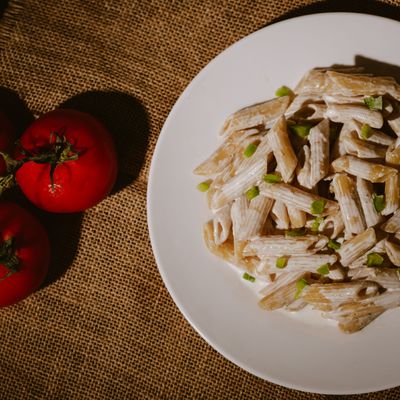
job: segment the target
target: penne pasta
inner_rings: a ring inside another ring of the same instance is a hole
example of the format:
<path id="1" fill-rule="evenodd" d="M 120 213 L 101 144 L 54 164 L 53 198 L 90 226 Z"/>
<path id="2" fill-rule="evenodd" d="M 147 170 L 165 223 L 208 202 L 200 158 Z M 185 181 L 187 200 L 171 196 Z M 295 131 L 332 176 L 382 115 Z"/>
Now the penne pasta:
<path id="1" fill-rule="evenodd" d="M 323 216 L 335 213 L 339 208 L 337 203 L 331 200 L 325 199 L 320 196 L 310 193 L 290 185 L 283 183 L 270 184 L 266 183 L 262 183 L 260 186 L 260 192 L 266 196 L 283 202 L 288 206 L 296 208 L 305 212 L 311 214 L 311 206 L 313 202 L 318 201 L 324 202 L 324 208 L 320 215 Z"/>
<path id="2" fill-rule="evenodd" d="M 372 248 L 376 243 L 376 237 L 375 232 L 373 228 L 368 228 L 368 229 L 349 240 L 344 242 L 338 252 L 340 255 L 340 261 L 343 266 L 348 266 L 354 261 L 361 256 L 368 250 Z"/>
<path id="3" fill-rule="evenodd" d="M 230 134 L 235 131 L 256 127 L 270 128 L 270 127 L 277 119 L 283 115 L 290 102 L 290 96 L 283 96 L 265 102 L 241 109 L 230 116 L 225 122 L 221 130 L 220 134 L 225 136 Z"/>
<path id="4" fill-rule="evenodd" d="M 288 136 L 286 121 L 283 115 L 272 127 L 268 135 L 269 137 L 269 142 L 277 163 L 277 166 L 283 178 L 284 182 L 289 182 L 292 180 L 293 176 L 297 163 L 297 158 L 294 152 Z"/>
<path id="5" fill-rule="evenodd" d="M 378 164 L 362 160 L 356 157 L 349 155 L 343 156 L 333 161 L 332 166 L 334 172 L 347 172 L 347 173 L 367 180 L 373 183 L 379 183 L 385 182 L 390 175 L 397 174 L 397 170 L 393 168 Z"/>
<path id="6" fill-rule="evenodd" d="M 225 140 L 193 173 L 208 177 L 198 187 L 200 191 L 207 191 L 208 205 L 213 215 L 203 230 L 204 241 L 210 252 L 243 271 L 250 288 L 257 279 L 266 284 L 259 294 L 259 306 L 267 311 L 282 308 L 295 312 L 307 307 L 322 311 L 323 317 L 335 320 L 343 332 L 352 333 L 362 329 L 385 311 L 400 306 L 400 182 L 400 87 L 393 78 L 373 76 L 356 67 L 344 68 L 317 68 L 306 73 L 292 93 L 283 87 L 277 93 L 280 97 L 241 109 L 230 116 L 220 130 Z"/>
<path id="7" fill-rule="evenodd" d="M 257 256 L 260 258 L 289 255 L 305 255 L 314 254 L 325 247 L 328 242 L 328 238 L 323 235 L 309 235 L 294 237 L 287 237 L 283 235 L 266 235 L 261 237 L 255 238 L 249 241 L 245 247 L 243 252 L 245 256 Z"/>
<path id="8" fill-rule="evenodd" d="M 344 174 L 335 174 L 334 178 L 331 183 L 335 197 L 338 201 L 345 228 L 348 234 L 359 234 L 365 230 L 365 221 L 358 203 L 357 193 L 355 190 L 355 184 L 352 178 Z"/>
<path id="9" fill-rule="evenodd" d="M 311 169 L 311 173 L 310 182 L 312 188 L 322 179 L 328 174 L 329 170 L 329 137 L 330 133 L 329 128 L 329 119 L 323 119 L 320 123 L 311 129 L 308 137 L 310 144 L 311 155 L 310 159 Z"/>
<path id="10" fill-rule="evenodd" d="M 372 184 L 368 181 L 361 178 L 357 178 L 356 183 L 357 191 L 367 227 L 371 227 L 376 225 L 382 221 L 382 217 L 376 210 L 374 206 L 373 199 L 373 193 L 374 195 Z"/>

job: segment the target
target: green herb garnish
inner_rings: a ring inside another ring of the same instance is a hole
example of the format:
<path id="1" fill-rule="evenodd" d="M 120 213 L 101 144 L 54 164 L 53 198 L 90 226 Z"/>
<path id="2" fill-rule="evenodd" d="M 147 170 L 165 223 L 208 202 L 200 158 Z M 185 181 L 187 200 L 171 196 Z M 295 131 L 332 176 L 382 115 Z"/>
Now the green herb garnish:
<path id="1" fill-rule="evenodd" d="M 324 221 L 324 218 L 320 217 L 316 217 L 313 221 L 311 227 L 311 231 L 314 232 L 318 232 L 320 224 Z"/>
<path id="2" fill-rule="evenodd" d="M 318 273 L 322 275 L 328 275 L 330 271 L 330 264 L 328 263 L 321 265 L 317 270 Z"/>
<path id="3" fill-rule="evenodd" d="M 253 186 L 253 187 L 246 191 L 246 193 L 245 193 L 248 200 L 251 200 L 258 196 L 260 192 L 258 186 Z"/>
<path id="4" fill-rule="evenodd" d="M 312 214 L 321 214 L 324 210 L 326 203 L 326 201 L 322 199 L 320 200 L 316 200 L 311 203 L 311 205 L 310 209 Z"/>
<path id="5" fill-rule="evenodd" d="M 380 212 L 384 209 L 386 205 L 385 202 L 385 196 L 383 195 L 378 195 L 374 194 L 373 197 L 373 202 L 375 210 L 379 213 Z"/>
<path id="6" fill-rule="evenodd" d="M 288 231 L 285 232 L 285 236 L 288 237 L 293 237 L 304 236 L 306 232 L 305 228 L 300 228 L 296 229 Z"/>
<path id="7" fill-rule="evenodd" d="M 367 140 L 372 134 L 373 132 L 371 127 L 367 124 L 363 124 L 361 128 L 361 137 L 363 140 Z"/>
<path id="8" fill-rule="evenodd" d="M 341 248 L 341 244 L 335 240 L 334 239 L 330 239 L 328 242 L 327 246 L 332 249 L 336 251 L 340 249 Z"/>
<path id="9" fill-rule="evenodd" d="M 243 279 L 251 282 L 255 282 L 256 278 L 246 272 L 245 272 L 242 277 Z"/>
<path id="10" fill-rule="evenodd" d="M 287 265 L 287 257 L 283 256 L 278 258 L 277 257 L 276 263 L 276 267 L 282 269 L 286 267 Z"/>
<path id="11" fill-rule="evenodd" d="M 275 95 L 276 97 L 280 97 L 284 96 L 293 95 L 293 91 L 288 87 L 286 86 L 282 86 L 275 91 Z"/>
<path id="12" fill-rule="evenodd" d="M 197 185 L 197 189 L 202 192 L 207 192 L 212 182 L 212 180 L 207 180 L 202 182 Z"/>
<path id="13" fill-rule="evenodd" d="M 295 294 L 295 300 L 296 300 L 300 297 L 301 293 L 305 287 L 309 285 L 306 279 L 302 278 L 296 282 L 296 288 L 297 290 Z"/>
<path id="14" fill-rule="evenodd" d="M 369 267 L 380 266 L 384 262 L 384 258 L 379 254 L 375 252 L 374 252 L 367 254 L 367 266 Z"/>
<path id="15" fill-rule="evenodd" d="M 256 143 L 250 143 L 246 148 L 243 153 L 243 155 L 247 158 L 251 157 L 255 152 L 258 146 L 258 144 Z"/>
<path id="16" fill-rule="evenodd" d="M 374 97 L 370 96 L 363 99 L 365 105 L 371 110 L 382 110 L 383 108 L 383 101 L 382 96 Z"/>
<path id="17" fill-rule="evenodd" d="M 292 124 L 294 125 L 290 125 L 289 128 L 291 131 L 291 132 L 304 139 L 305 138 L 309 135 L 310 130 L 312 127 L 311 125 L 297 124 Z"/>
<path id="18" fill-rule="evenodd" d="M 263 178 L 265 182 L 273 184 L 274 183 L 280 183 L 281 181 L 281 176 L 273 173 L 269 173 L 271 174 L 265 174 Z"/>

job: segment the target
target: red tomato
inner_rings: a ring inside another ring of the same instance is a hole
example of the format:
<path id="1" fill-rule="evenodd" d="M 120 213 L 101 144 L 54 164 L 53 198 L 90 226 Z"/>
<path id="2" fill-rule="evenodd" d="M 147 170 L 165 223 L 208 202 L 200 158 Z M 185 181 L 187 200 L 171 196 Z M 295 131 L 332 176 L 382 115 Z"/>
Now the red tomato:
<path id="1" fill-rule="evenodd" d="M 7 153 L 11 153 L 15 139 L 14 129 L 11 123 L 5 114 L 0 110 L 0 151 L 3 151 Z M 0 176 L 4 176 L 7 172 L 5 163 L 2 156 L 0 154 Z"/>
<path id="2" fill-rule="evenodd" d="M 20 138 L 21 148 L 31 156 L 36 157 L 36 161 L 28 161 L 16 172 L 16 179 L 21 189 L 27 198 L 38 207 L 51 212 L 65 213 L 82 211 L 95 205 L 105 198 L 111 190 L 115 182 L 117 171 L 117 160 L 115 148 L 111 135 L 93 116 L 79 111 L 67 109 L 58 109 L 44 115 L 32 123 Z"/>
<path id="3" fill-rule="evenodd" d="M 50 256 L 50 247 L 47 233 L 37 219 L 31 215 L 28 211 L 15 204 L 7 202 L 0 202 L 0 307 L 11 305 L 27 297 L 39 287 L 46 275 L 48 268 Z"/>

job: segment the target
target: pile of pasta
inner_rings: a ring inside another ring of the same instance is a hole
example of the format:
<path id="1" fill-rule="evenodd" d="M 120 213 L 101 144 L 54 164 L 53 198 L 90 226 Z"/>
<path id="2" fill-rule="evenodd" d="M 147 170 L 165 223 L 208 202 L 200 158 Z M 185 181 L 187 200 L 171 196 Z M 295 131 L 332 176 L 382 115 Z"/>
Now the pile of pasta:
<path id="1" fill-rule="evenodd" d="M 194 173 L 209 178 L 199 185 L 199 189 L 207 192 L 208 205 L 214 216 L 204 226 L 204 239 L 211 252 L 243 270 L 243 277 L 250 281 L 265 281 L 265 287 L 261 290 L 259 305 L 266 310 L 285 308 L 296 311 L 308 306 L 321 311 L 324 317 L 336 320 L 341 330 L 347 333 L 359 331 L 384 312 L 400 305 L 400 220 L 399 197 L 400 137 L 400 87 L 394 78 L 370 75 L 357 67 L 338 69 L 314 69 L 306 73 L 293 91 L 286 87 L 279 88 L 274 99 L 239 110 L 226 120 L 221 130 L 223 142 L 215 152 L 195 169 Z"/>

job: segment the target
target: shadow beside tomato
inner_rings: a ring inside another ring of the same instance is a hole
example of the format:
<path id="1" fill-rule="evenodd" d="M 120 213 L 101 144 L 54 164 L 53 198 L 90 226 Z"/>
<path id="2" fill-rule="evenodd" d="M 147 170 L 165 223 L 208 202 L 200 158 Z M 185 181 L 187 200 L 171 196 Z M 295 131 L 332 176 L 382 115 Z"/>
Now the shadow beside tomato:
<path id="1" fill-rule="evenodd" d="M 116 147 L 118 159 L 119 169 L 117 180 L 113 193 L 117 192 L 132 183 L 138 176 L 140 172 L 144 161 L 148 143 L 149 129 L 149 125 L 147 113 L 144 107 L 138 99 L 127 94 L 114 91 L 90 91 L 76 95 L 60 105 L 60 108 L 70 108 L 89 113 L 98 119 L 109 131 L 113 137 Z"/>

